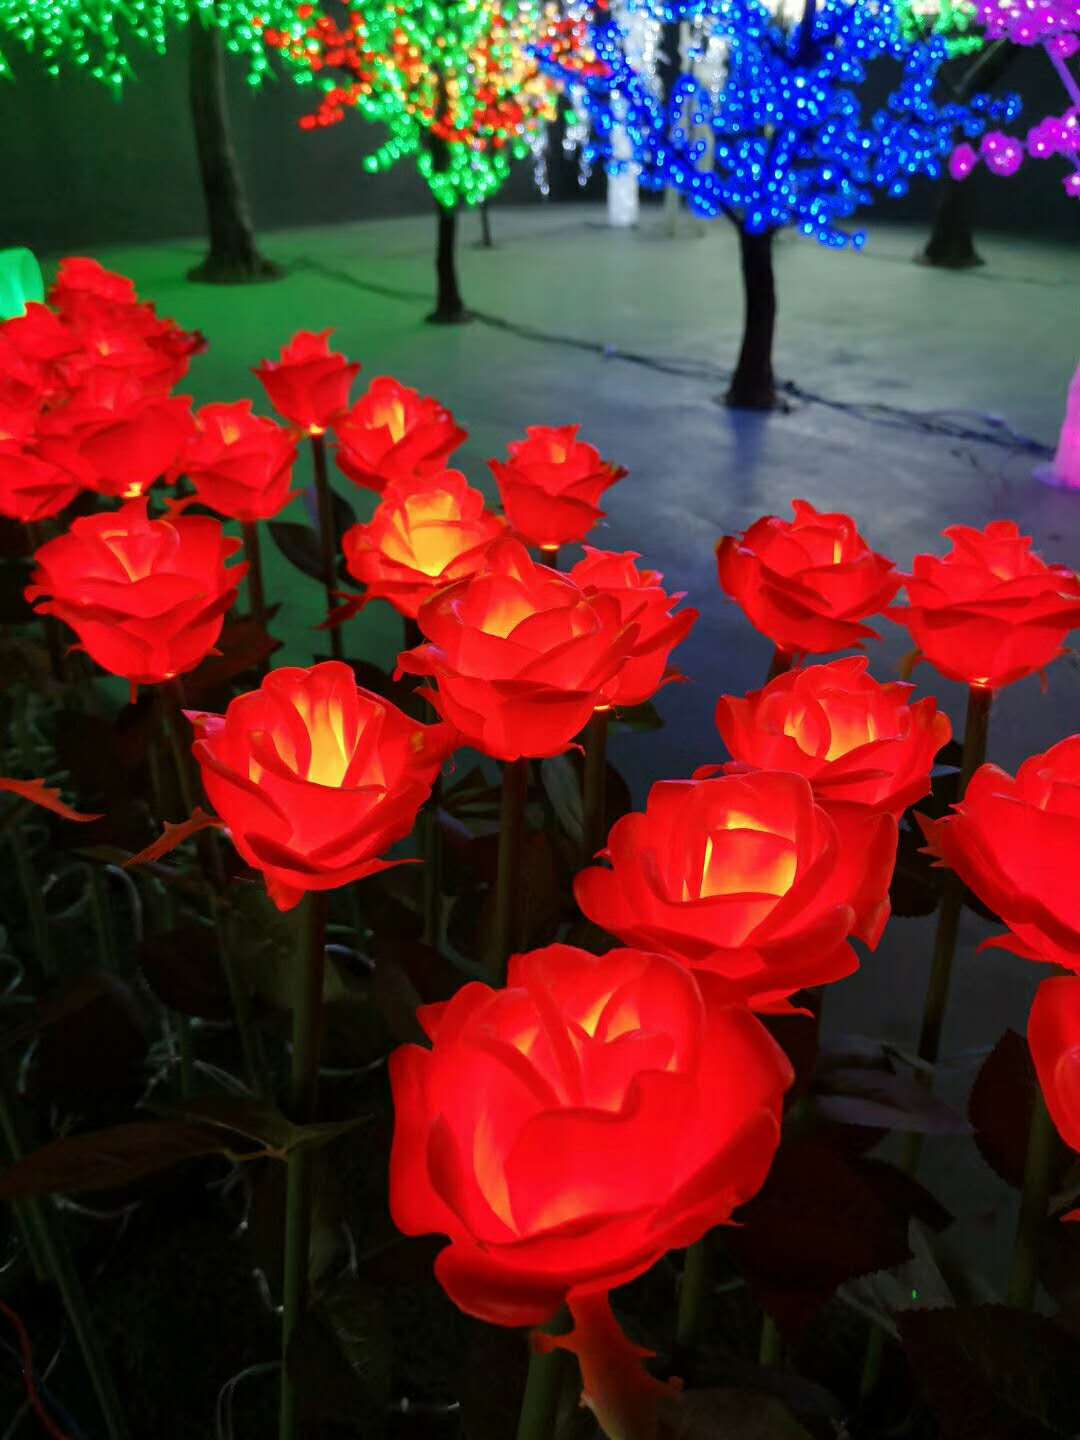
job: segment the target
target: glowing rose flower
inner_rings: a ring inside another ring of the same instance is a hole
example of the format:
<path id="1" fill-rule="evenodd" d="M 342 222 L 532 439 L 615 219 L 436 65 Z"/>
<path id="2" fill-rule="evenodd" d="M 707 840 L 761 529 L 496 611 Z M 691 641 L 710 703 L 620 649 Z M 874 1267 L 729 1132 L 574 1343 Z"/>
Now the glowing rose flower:
<path id="1" fill-rule="evenodd" d="M 483 572 L 440 590 L 419 608 L 416 621 L 429 642 L 399 655 L 399 672 L 434 677 L 438 690 L 424 692 L 442 715 L 479 749 L 500 760 L 553 756 L 564 751 L 590 718 L 607 685 L 637 643 L 636 626 L 623 624 L 618 603 L 610 596 L 586 593 L 568 576 L 534 563 L 521 542 L 507 537 L 492 544 Z"/>
<path id="2" fill-rule="evenodd" d="M 336 460 L 343 473 L 356 484 L 382 493 L 390 480 L 438 473 L 454 450 L 467 438 L 467 432 L 458 425 L 450 411 L 434 398 L 426 397 L 388 377 L 376 377 L 367 391 L 334 426 L 338 444 Z"/>
<path id="3" fill-rule="evenodd" d="M 1080 735 L 1075 735 L 1024 761 L 1014 778 L 992 764 L 978 768 L 954 813 L 936 821 L 920 818 L 930 849 L 1008 926 L 1009 933 L 988 942 L 1037 961 L 1052 962 L 1080 973 L 1080 849 Z"/>
<path id="4" fill-rule="evenodd" d="M 953 545 L 947 556 L 916 555 L 911 575 L 903 577 L 910 604 L 889 609 L 889 616 L 908 629 L 922 656 L 943 675 L 968 685 L 994 690 L 1039 671 L 1063 653 L 1065 635 L 1080 623 L 1080 578 L 1065 565 L 1049 565 L 1031 550 L 1032 538 L 1021 535 L 1014 521 L 993 521 L 983 531 L 956 525 L 943 532 Z"/>
<path id="5" fill-rule="evenodd" d="M 415 619 L 420 604 L 444 586 L 473 575 L 483 567 L 489 546 L 504 532 L 504 521 L 486 510 L 482 493 L 470 487 L 462 474 L 453 470 L 429 477 L 394 480 L 387 488 L 370 522 L 351 527 L 341 540 L 349 573 L 367 587 L 367 598 L 384 598 L 402 614 Z"/>
<path id="6" fill-rule="evenodd" d="M 417 1011 L 433 1048 L 403 1045 L 389 1059 L 396 1121 L 390 1169 L 390 1206 L 395 1223 L 406 1235 L 445 1234 L 451 1239 L 436 1261 L 436 1277 L 460 1309 L 491 1323 L 519 1326 L 547 1321 L 564 1300 L 617 1287 L 649 1269 L 668 1249 L 689 1246 L 757 1192 L 777 1147 L 783 1093 L 792 1081 L 789 1063 L 758 1021 L 742 1007 L 724 1005 L 675 961 L 636 950 L 616 950 L 599 957 L 567 945 L 556 945 L 511 958 L 506 989 L 470 982 L 449 1001 Z"/>
<path id="7" fill-rule="evenodd" d="M 1040 1086 L 1050 1115 L 1063 1141 L 1074 1151 L 1080 1151 L 1080 979 L 1069 976 L 1049 979 L 1040 984 L 1030 1012 L 1027 1035 Z M 1080 1209 L 1064 1217 L 1069 1220 L 1080 1220 Z"/>
<path id="8" fill-rule="evenodd" d="M 308 669 L 282 668 L 267 674 L 259 689 L 233 699 L 224 715 L 191 714 L 198 735 L 193 751 L 199 763 L 206 793 L 243 860 L 263 873 L 270 896 L 282 911 L 294 907 L 306 892 L 333 889 L 389 867 L 384 852 L 410 832 L 443 761 L 458 742 L 451 726 L 418 724 L 377 695 L 357 687 L 352 670 L 342 662 L 329 661 Z"/>
<path id="9" fill-rule="evenodd" d="M 598 503 L 604 491 L 627 474 L 627 470 L 603 459 L 594 447 L 577 439 L 579 424 L 559 427 L 528 426 L 527 439 L 510 443 L 507 461 L 489 460 L 510 526 L 527 544 L 554 551 L 562 545 L 582 540 L 604 515 Z"/>
<path id="10" fill-rule="evenodd" d="M 672 614 L 685 592 L 668 594 L 660 587 L 664 575 L 654 570 L 638 569 L 634 562 L 641 557 L 635 552 L 613 553 L 585 546 L 585 557 L 570 570 L 570 577 L 585 590 L 608 596 L 616 600 L 624 623 L 634 622 L 639 632 L 634 652 L 604 689 L 604 703 L 614 707 L 639 705 L 649 700 L 668 679 L 678 678 L 678 673 L 668 671 L 668 661 L 672 650 L 685 639 L 700 614 L 693 608 Z"/>
<path id="11" fill-rule="evenodd" d="M 128 384 L 122 381 L 115 394 L 116 405 L 77 404 L 43 415 L 39 427 L 43 449 L 47 443 L 54 448 L 48 457 L 55 460 L 66 452 L 69 462 L 86 468 L 88 486 L 103 495 L 127 498 L 142 496 L 155 482 L 174 472 L 183 449 L 194 432 L 190 398 L 156 395 L 132 397 Z"/>
<path id="12" fill-rule="evenodd" d="M 857 864 L 841 853 L 835 824 L 814 798 L 808 781 L 795 774 L 761 771 L 654 784 L 644 812 L 626 815 L 611 828 L 605 853 L 611 868 L 592 867 L 578 873 L 574 888 L 578 905 L 589 919 L 624 942 L 660 951 L 720 978 L 724 993 L 761 1011 L 790 1009 L 787 1000 L 795 991 L 841 979 L 856 970 L 858 961 L 847 940 L 856 922 L 855 903 L 863 887 L 876 886 L 875 873 L 891 873 L 894 847 L 893 823 L 886 815 Z"/>
<path id="13" fill-rule="evenodd" d="M 329 336 L 334 332 L 329 329 L 321 333 L 299 332 L 283 347 L 279 361 L 265 361 L 253 371 L 263 384 L 271 403 L 278 413 L 306 434 L 322 434 L 347 409 L 350 386 L 362 366 L 329 349 Z"/>
<path id="14" fill-rule="evenodd" d="M 842 859 L 860 866 L 863 856 L 876 857 L 884 816 L 888 821 L 895 855 L 896 823 L 908 806 L 929 792 L 934 757 L 951 736 L 951 725 L 932 697 L 911 703 L 912 686 L 896 683 L 880 684 L 869 675 L 866 657 L 853 657 L 782 674 L 760 690 L 741 698 L 722 696 L 715 713 L 718 729 L 733 758 L 729 773 L 746 768 L 787 771 L 803 775 L 811 784 L 816 802 L 826 810 L 837 827 Z M 888 889 L 893 868 L 875 863 L 868 875 L 869 889 L 855 893 L 856 935 L 875 946 L 890 914 Z"/>
<path id="15" fill-rule="evenodd" d="M 250 400 L 227 404 L 209 404 L 196 417 L 197 430 L 177 463 L 194 485 L 198 499 L 223 515 L 248 524 L 275 517 L 296 494 L 290 488 L 298 447 L 292 434 L 272 420 L 254 415 Z"/>
<path id="16" fill-rule="evenodd" d="M 848 515 L 820 513 L 806 500 L 793 500 L 794 521 L 786 521 L 774 515 L 757 520 L 741 537 L 723 536 L 716 548 L 720 586 L 737 601 L 753 625 L 787 655 L 828 652 L 855 646 L 877 633 L 861 621 L 885 609 L 900 587 L 901 579 L 891 560 L 872 551 Z"/>
<path id="17" fill-rule="evenodd" d="M 26 523 L 34 523 L 57 514 L 72 502 L 82 488 L 79 477 L 69 469 L 29 452 L 20 453 L 17 449 L 0 444 L 0 514 Z"/>
<path id="18" fill-rule="evenodd" d="M 118 305 L 135 305 L 137 301 L 136 287 L 131 279 L 108 270 L 95 260 L 86 257 L 70 256 L 62 259 L 48 297 L 49 303 L 62 312 L 76 297 L 87 294 Z"/>
<path id="19" fill-rule="evenodd" d="M 214 646 L 247 566 L 226 567 L 226 560 L 240 548 L 240 542 L 226 537 L 219 521 L 207 517 L 149 518 L 145 498 L 127 503 L 117 511 L 76 518 L 67 532 L 46 543 L 35 553 L 36 567 L 26 594 L 39 613 L 54 615 L 75 630 L 83 649 L 105 670 L 128 679 L 134 685 L 159 683 L 194 669 Z"/>

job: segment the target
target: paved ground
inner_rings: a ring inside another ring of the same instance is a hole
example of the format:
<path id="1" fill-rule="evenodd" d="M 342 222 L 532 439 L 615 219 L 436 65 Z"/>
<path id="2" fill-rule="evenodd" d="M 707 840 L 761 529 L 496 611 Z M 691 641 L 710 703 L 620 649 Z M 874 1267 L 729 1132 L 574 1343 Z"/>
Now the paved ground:
<path id="1" fill-rule="evenodd" d="M 956 275 L 910 264 L 922 236 L 908 229 L 880 229 L 862 255 L 835 254 L 793 237 L 779 243 L 778 372 L 820 400 L 798 400 L 789 414 L 764 417 L 732 413 L 716 403 L 737 345 L 741 304 L 733 236 L 727 226 L 670 240 L 651 216 L 639 232 L 608 232 L 598 210 L 554 208 L 495 212 L 496 250 L 475 249 L 470 220 L 462 255 L 463 290 L 484 319 L 466 328 L 434 329 L 421 324 L 430 295 L 432 227 L 429 217 L 273 235 L 265 248 L 291 270 L 282 284 L 227 290 L 191 287 L 181 277 L 198 252 L 184 244 L 102 253 L 100 258 L 134 276 L 142 293 L 209 336 L 212 348 L 194 366 L 190 384 L 199 401 L 258 394 L 248 368 L 300 328 L 337 327 L 339 344 L 372 375 L 389 372 L 444 399 L 472 431 L 462 467 L 486 485 L 485 460 L 530 423 L 583 422 L 585 435 L 632 472 L 610 496 L 610 521 L 601 543 L 639 550 L 702 610 L 702 621 L 677 658 L 695 682 L 660 696 L 667 727 L 657 735 L 621 737 L 614 752 L 640 795 L 651 781 L 721 757 L 711 718 L 717 694 L 751 689 L 763 680 L 770 648 L 717 592 L 713 558 L 714 540 L 767 512 L 786 512 L 793 495 L 854 514 L 877 547 L 905 564 L 919 550 L 935 549 L 944 524 L 1015 517 L 1050 558 L 1080 564 L 1080 498 L 1034 483 L 1030 450 L 940 433 L 944 421 L 1007 441 L 1009 431 L 1054 445 L 1068 382 L 1080 356 L 1077 296 L 1080 256 L 1066 247 L 985 237 L 986 269 Z M 895 921 L 878 953 L 828 998 L 826 1028 L 888 1034 L 906 1044 L 916 1028 L 928 964 L 929 930 L 923 921 Z M 997 950 L 975 955 L 974 944 L 990 927 L 968 919 L 945 1039 L 958 1095 L 966 1086 L 978 1051 L 1010 1024 L 1022 1030 L 1037 968 Z M 1011 688 L 995 707 L 992 756 L 1009 767 L 1080 725 L 1080 668 L 1068 659 L 1054 668 L 1046 696 L 1035 680 Z M 289 586 L 286 659 L 306 660 L 317 589 L 278 566 L 268 581 L 272 595 Z M 396 617 L 375 605 L 357 625 L 350 649 L 387 661 L 399 641 Z M 969 1212 L 993 1205 L 973 1160 L 939 1177 L 953 1204 Z M 894 674 L 906 635 L 889 623 L 872 660 L 879 679 Z M 961 695 L 927 671 L 919 675 L 958 720 Z M 868 419 L 867 406 L 898 407 Z"/>

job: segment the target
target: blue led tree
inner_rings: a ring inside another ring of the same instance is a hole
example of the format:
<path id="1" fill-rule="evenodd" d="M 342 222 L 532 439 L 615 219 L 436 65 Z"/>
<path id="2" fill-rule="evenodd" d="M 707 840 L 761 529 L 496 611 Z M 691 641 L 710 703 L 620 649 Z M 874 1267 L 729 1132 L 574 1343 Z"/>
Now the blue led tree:
<path id="1" fill-rule="evenodd" d="M 980 135 L 990 119 L 1015 112 L 1015 101 L 992 101 L 981 95 L 939 104 L 932 93 L 948 49 L 940 36 L 923 39 L 904 33 L 893 0 L 806 0 L 800 18 L 791 24 L 756 0 L 638 0 L 664 22 L 688 20 L 727 50 L 726 77 L 715 94 L 689 73 L 678 78 L 666 95 L 658 94 L 653 77 L 637 74 L 626 59 L 621 28 L 605 11 L 597 11 L 591 33 L 601 73 L 567 76 L 592 119 L 591 152 L 613 171 L 621 167 L 611 150 L 616 124 L 628 130 L 641 183 L 650 189 L 676 188 L 699 216 L 728 218 L 738 229 L 745 300 L 744 339 L 727 398 L 731 405 L 769 409 L 777 402 L 771 358 L 777 306 L 771 243 L 777 231 L 788 226 L 833 248 L 860 247 L 865 237 L 842 223 L 880 196 L 902 196 L 914 175 L 938 176 L 957 138 Z M 863 99 L 873 66 L 889 76 L 876 91 L 887 98 L 875 111 Z"/>

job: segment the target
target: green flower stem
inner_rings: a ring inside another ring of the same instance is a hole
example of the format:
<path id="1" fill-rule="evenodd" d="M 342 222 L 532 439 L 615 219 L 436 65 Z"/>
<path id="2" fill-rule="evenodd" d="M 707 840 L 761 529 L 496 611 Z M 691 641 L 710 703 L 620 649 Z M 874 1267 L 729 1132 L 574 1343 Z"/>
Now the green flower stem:
<path id="1" fill-rule="evenodd" d="M 261 626 L 266 627 L 266 608 L 261 549 L 258 527 L 255 522 L 242 522 L 242 531 L 244 554 L 250 566 L 247 577 L 247 586 L 251 617 Z"/>
<path id="2" fill-rule="evenodd" d="M 758 1364 L 764 1368 L 777 1368 L 783 1359 L 783 1343 L 780 1331 L 774 1319 L 770 1315 L 764 1314 L 759 1345 Z"/>
<path id="3" fill-rule="evenodd" d="M 689 1379 L 685 1371 L 691 1368 L 695 1352 L 700 1341 L 710 1278 L 710 1261 L 707 1235 L 686 1250 L 681 1281 L 679 1289 L 676 1334 L 676 1348 L 678 1373 L 683 1380 Z"/>
<path id="4" fill-rule="evenodd" d="M 879 1380 L 886 1339 L 886 1332 L 879 1324 L 873 1324 L 869 1332 L 867 1344 L 864 1355 L 863 1369 L 860 1377 L 859 1396 L 860 1400 L 866 1400 L 873 1394 Z"/>
<path id="5" fill-rule="evenodd" d="M 767 684 L 774 679 L 790 670 L 793 665 L 793 655 L 777 646 L 774 651 L 766 677 L 765 683 Z"/>
<path id="6" fill-rule="evenodd" d="M 423 888 L 423 939 L 425 944 L 438 949 L 441 937 L 442 835 L 438 820 L 438 812 L 441 796 L 441 777 L 436 776 L 432 786 L 430 799 L 421 814 L 420 835 L 423 864 L 422 874 Z"/>
<path id="7" fill-rule="evenodd" d="M 325 892 L 310 892 L 299 907 L 300 930 L 295 977 L 290 1095 L 290 1118 L 299 1125 L 313 1121 L 317 1108 L 325 962 L 325 938 L 328 904 Z M 286 1205 L 281 1387 L 279 1417 L 279 1440 L 295 1440 L 299 1433 L 298 1394 L 288 1370 L 288 1349 L 306 1304 L 312 1207 L 311 1148 L 299 1145 L 288 1156 Z"/>
<path id="8" fill-rule="evenodd" d="M 543 1353 L 536 1349 L 531 1349 L 525 1392 L 520 1413 L 516 1440 L 553 1440 L 562 1382 L 567 1370 L 568 1357 L 565 1351 L 556 1349 Z M 568 1316 L 564 1307 L 549 1323 L 536 1328 L 544 1333 L 555 1334 L 568 1330 Z"/>
<path id="9" fill-rule="evenodd" d="M 336 541 L 332 493 L 328 476 L 325 435 L 315 433 L 311 438 L 313 456 L 321 561 L 328 616 L 335 607 L 333 593 L 336 583 Z M 329 629 L 331 652 L 334 659 L 343 659 L 342 626 L 336 625 Z"/>
<path id="10" fill-rule="evenodd" d="M 1059 1141 L 1040 1087 L 1037 1083 L 1031 1119 L 1019 1216 L 1008 1286 L 1008 1303 L 1017 1308 L 1030 1310 L 1033 1306 L 1037 1285 L 1037 1267 L 1039 1231 L 1046 1219 Z"/>
<path id="11" fill-rule="evenodd" d="M 87 866 L 91 912 L 98 946 L 99 961 L 105 970 L 115 970 L 115 937 L 109 905 L 108 892 L 103 869 L 94 862 Z"/>
<path id="12" fill-rule="evenodd" d="M 595 710 L 586 727 L 584 745 L 585 751 L 583 785 L 583 865 L 589 865 L 606 838 L 605 812 L 606 808 L 606 758 L 609 716 L 609 710 L 604 708 Z"/>
<path id="13" fill-rule="evenodd" d="M 129 1433 L 117 1390 L 91 1317 L 85 1293 L 62 1234 L 55 1222 L 55 1217 L 37 1197 L 27 1197 L 17 1203 L 16 1212 L 28 1233 L 33 1236 L 31 1254 L 50 1274 L 60 1294 L 96 1396 L 109 1440 L 128 1440 Z M 23 1152 L 8 1099 L 5 1076 L 0 1089 L 0 1129 L 8 1152 L 13 1162 L 22 1158 Z"/>
<path id="14" fill-rule="evenodd" d="M 25 837 L 16 818 L 9 828 L 8 835 L 16 874 L 29 918 L 33 945 L 32 954 L 27 957 L 27 966 L 35 993 L 40 996 L 54 968 L 49 924 L 42 890 Z"/>
<path id="15" fill-rule="evenodd" d="M 497 983 L 504 983 L 509 958 L 520 942 L 521 882 L 521 860 L 524 836 L 524 817 L 528 784 L 528 760 L 522 758 L 503 763 L 496 888 L 494 955 L 495 978 Z"/>
<path id="16" fill-rule="evenodd" d="M 553 569 L 559 570 L 560 547 L 540 546 L 541 558 L 541 563 Z"/>

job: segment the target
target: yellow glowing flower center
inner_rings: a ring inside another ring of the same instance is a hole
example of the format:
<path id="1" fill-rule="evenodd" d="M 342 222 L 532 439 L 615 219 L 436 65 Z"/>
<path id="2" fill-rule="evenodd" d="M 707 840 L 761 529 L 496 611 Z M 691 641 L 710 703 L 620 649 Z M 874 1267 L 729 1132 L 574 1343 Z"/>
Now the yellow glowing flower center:
<path id="1" fill-rule="evenodd" d="M 300 693 L 294 699 L 293 703 L 307 729 L 310 741 L 310 755 L 305 778 L 312 783 L 339 789 L 349 769 L 352 757 L 345 735 L 345 718 L 340 700 L 335 697 L 319 701 L 313 709 L 306 694 Z"/>
<path id="2" fill-rule="evenodd" d="M 503 597 L 494 603 L 483 619 L 480 627 L 484 633 L 501 638 L 506 638 L 519 624 L 533 613 L 533 608 L 526 596 L 519 594 L 512 594 Z"/>
<path id="3" fill-rule="evenodd" d="M 221 428 L 221 440 L 224 445 L 230 446 L 236 443 L 241 437 L 241 431 L 238 426 L 227 421 Z"/>
<path id="4" fill-rule="evenodd" d="M 405 408 L 400 399 L 393 399 L 374 411 L 373 420 L 375 428 L 385 428 L 389 430 L 393 443 L 397 444 L 404 436 L 406 429 L 406 417 Z"/>
<path id="5" fill-rule="evenodd" d="M 786 894 L 794 881 L 797 869 L 796 855 L 786 837 L 776 835 L 750 816 L 731 811 L 721 827 L 723 831 L 769 836 L 768 842 L 724 845 L 717 851 L 713 834 L 707 835 L 703 855 L 697 897 L 701 899 L 747 893 L 769 894 L 779 896 Z M 683 901 L 693 899 L 688 883 L 683 879 Z"/>
<path id="6" fill-rule="evenodd" d="M 146 550 L 138 561 L 128 552 L 127 547 L 131 541 L 131 536 L 125 531 L 102 532 L 101 539 L 122 567 L 129 580 L 136 581 L 146 578 L 149 574 L 153 563 L 153 553 Z"/>

